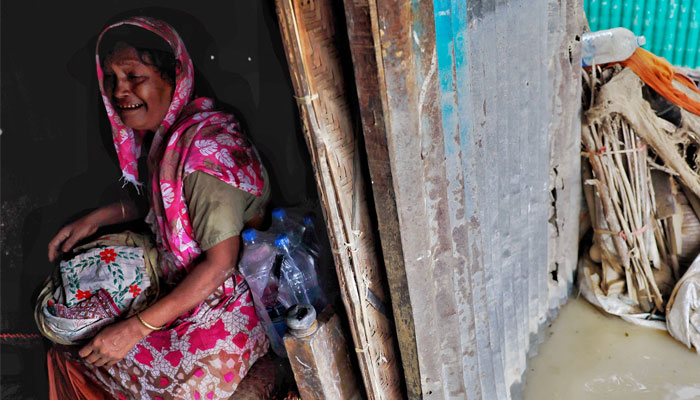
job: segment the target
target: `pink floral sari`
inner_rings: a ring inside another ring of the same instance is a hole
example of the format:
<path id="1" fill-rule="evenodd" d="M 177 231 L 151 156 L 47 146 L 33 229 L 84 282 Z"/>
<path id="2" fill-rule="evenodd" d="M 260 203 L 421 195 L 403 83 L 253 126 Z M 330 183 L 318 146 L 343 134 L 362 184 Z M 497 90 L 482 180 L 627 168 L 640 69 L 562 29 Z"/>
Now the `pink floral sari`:
<path id="1" fill-rule="evenodd" d="M 269 344 L 256 315 L 247 285 L 240 276 L 232 276 L 197 307 L 168 324 L 167 329 L 152 332 L 132 349 L 125 358 L 110 368 L 97 368 L 84 364 L 70 351 L 64 352 L 68 360 L 61 359 L 54 350 L 49 355 L 52 393 L 66 392 L 66 388 L 58 388 L 75 380 L 75 371 L 79 370 L 115 399 L 228 399 L 254 362 L 268 350 Z M 124 24 L 135 25 L 159 35 L 170 44 L 180 65 L 172 102 L 164 119 L 155 134 L 148 156 L 149 170 L 152 174 L 151 210 L 147 219 L 153 228 L 159 252 L 159 269 L 166 283 L 175 286 L 186 274 L 201 250 L 194 237 L 183 195 L 183 179 L 192 171 L 203 171 L 253 195 L 261 195 L 264 186 L 259 155 L 240 131 L 238 123 L 232 115 L 214 110 L 213 100 L 205 98 L 193 98 L 193 69 L 191 60 L 182 41 L 173 28 L 161 21 L 137 16 L 110 26 L 105 31 Z M 103 89 L 103 73 L 97 56 L 97 72 L 103 99 L 112 127 L 113 137 L 124 179 L 140 186 L 137 165 L 145 132 L 134 131 L 123 124 Z M 61 371 L 71 371 L 71 376 L 57 376 Z"/>

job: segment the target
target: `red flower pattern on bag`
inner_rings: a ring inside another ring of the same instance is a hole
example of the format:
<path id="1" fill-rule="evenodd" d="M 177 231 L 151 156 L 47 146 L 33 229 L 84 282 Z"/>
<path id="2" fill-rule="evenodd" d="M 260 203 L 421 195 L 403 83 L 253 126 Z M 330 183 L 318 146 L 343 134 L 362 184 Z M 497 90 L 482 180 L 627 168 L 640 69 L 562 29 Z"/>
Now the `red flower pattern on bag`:
<path id="1" fill-rule="evenodd" d="M 130 285 L 129 293 L 132 293 L 134 297 L 138 296 L 140 294 L 141 290 L 138 286 L 139 285 Z"/>
<path id="2" fill-rule="evenodd" d="M 106 248 L 106 249 L 99 253 L 101 257 L 102 261 L 103 261 L 108 264 L 115 261 L 116 259 L 116 254 L 112 248 Z"/>
<path id="3" fill-rule="evenodd" d="M 78 289 L 76 294 L 76 298 L 79 300 L 87 299 L 91 297 L 93 295 L 89 290 L 83 291 L 79 289 Z"/>

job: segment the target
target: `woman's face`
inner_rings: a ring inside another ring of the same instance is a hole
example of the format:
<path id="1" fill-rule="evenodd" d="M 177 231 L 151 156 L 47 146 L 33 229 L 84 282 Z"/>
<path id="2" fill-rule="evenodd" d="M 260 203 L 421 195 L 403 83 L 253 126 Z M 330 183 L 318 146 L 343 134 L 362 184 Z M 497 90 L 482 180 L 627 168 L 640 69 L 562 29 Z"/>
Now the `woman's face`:
<path id="1" fill-rule="evenodd" d="M 162 77 L 160 71 L 155 67 L 142 62 L 136 49 L 128 45 L 118 44 L 112 55 L 105 60 L 104 69 L 104 90 L 116 111 L 125 125 L 133 129 L 154 131 L 159 127 L 167 112 L 173 95 L 173 85 L 167 80 Z"/>

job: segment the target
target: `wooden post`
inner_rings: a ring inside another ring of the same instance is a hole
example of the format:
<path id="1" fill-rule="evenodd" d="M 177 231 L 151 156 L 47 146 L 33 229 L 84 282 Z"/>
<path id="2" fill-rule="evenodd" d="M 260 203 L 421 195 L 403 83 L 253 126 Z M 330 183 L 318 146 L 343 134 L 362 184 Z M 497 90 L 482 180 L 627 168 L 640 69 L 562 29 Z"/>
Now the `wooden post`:
<path id="1" fill-rule="evenodd" d="M 335 16 L 331 0 L 276 0 L 280 28 L 307 144 L 311 157 L 340 285 L 341 297 L 345 306 L 361 374 L 369 399 L 403 399 L 403 387 L 394 326 L 391 315 L 387 315 L 389 298 L 385 289 L 384 269 L 376 252 L 373 224 L 369 214 L 364 178 L 361 173 L 358 136 L 350 108 L 343 70 L 341 55 L 336 46 L 338 40 Z"/>

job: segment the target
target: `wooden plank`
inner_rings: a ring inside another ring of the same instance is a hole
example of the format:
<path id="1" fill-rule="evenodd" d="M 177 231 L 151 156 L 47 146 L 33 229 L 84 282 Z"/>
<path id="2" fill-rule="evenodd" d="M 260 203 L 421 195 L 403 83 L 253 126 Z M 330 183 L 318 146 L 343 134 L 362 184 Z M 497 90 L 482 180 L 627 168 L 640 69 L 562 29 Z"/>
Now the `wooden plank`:
<path id="1" fill-rule="evenodd" d="M 415 336 L 415 328 L 403 256 L 403 251 L 388 148 L 384 110 L 382 105 L 376 49 L 381 45 L 375 42 L 373 33 L 378 31 L 371 18 L 369 0 L 345 0 L 345 11 L 348 36 L 352 57 L 366 151 L 380 235 L 380 239 L 390 293 L 408 398 L 412 399 L 421 398 L 420 374 Z"/>
<path id="2" fill-rule="evenodd" d="M 653 186 L 656 205 L 656 219 L 662 219 L 669 218 L 678 212 L 679 208 L 676 201 L 677 188 L 676 187 L 671 176 L 663 171 L 655 170 L 651 170 L 651 178 Z"/>
<path id="3" fill-rule="evenodd" d="M 305 138 L 310 152 L 339 280 L 342 299 L 346 309 L 362 376 L 369 399 L 402 399 L 402 376 L 397 355 L 397 344 L 392 321 L 382 310 L 388 301 L 382 269 L 375 248 L 375 242 L 367 202 L 364 179 L 361 174 L 358 150 L 359 142 L 348 103 L 341 58 L 336 47 L 336 20 L 329 0 L 276 0 L 277 12 L 293 85 L 298 102 Z"/>

